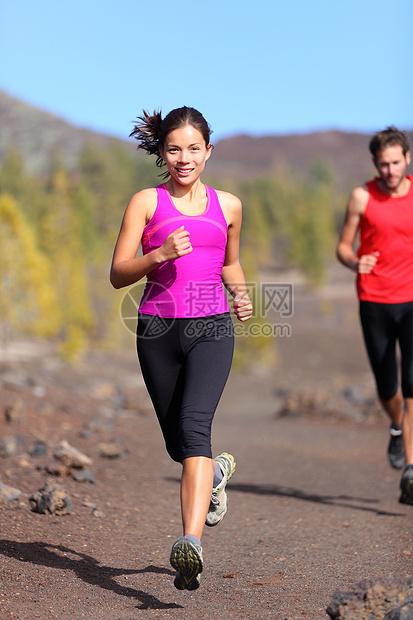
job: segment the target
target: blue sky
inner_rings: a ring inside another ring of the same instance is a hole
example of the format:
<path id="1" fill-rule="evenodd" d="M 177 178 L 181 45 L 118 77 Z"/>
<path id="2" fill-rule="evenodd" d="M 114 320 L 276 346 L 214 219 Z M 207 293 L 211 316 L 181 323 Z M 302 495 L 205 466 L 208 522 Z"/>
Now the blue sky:
<path id="1" fill-rule="evenodd" d="M 126 138 L 131 130 L 133 119 L 144 109 L 162 108 L 165 113 L 183 104 L 200 109 L 213 128 L 215 140 L 240 133 L 259 135 L 298 133 L 335 129 L 370 133 L 393 123 L 405 129 L 413 129 L 413 56 L 410 0 L 350 0 L 335 2 L 331 0 L 208 0 L 190 3 L 141 0 L 38 0 L 0 0 L 0 89 L 80 126 Z"/>

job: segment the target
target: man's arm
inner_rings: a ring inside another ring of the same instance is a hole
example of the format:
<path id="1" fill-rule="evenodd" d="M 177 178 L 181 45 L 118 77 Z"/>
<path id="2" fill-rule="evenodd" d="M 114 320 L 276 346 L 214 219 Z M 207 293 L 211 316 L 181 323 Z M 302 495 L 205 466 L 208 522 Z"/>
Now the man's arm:
<path id="1" fill-rule="evenodd" d="M 360 222 L 366 208 L 369 197 L 367 189 L 361 186 L 354 189 L 351 195 L 348 203 L 344 220 L 336 251 L 338 260 L 344 265 L 357 273 L 370 273 L 377 261 L 378 251 L 371 254 L 364 255 L 358 258 L 353 249 Z"/>

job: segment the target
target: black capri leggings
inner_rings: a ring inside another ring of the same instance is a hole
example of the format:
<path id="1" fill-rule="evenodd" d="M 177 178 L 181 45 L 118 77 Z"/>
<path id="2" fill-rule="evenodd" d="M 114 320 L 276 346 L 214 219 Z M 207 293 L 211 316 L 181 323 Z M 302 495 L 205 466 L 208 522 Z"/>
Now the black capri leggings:
<path id="1" fill-rule="evenodd" d="M 401 385 L 403 396 L 407 398 L 413 398 L 413 302 L 390 304 L 360 301 L 360 317 L 367 351 L 371 366 L 375 377 L 378 394 L 384 400 L 388 400 L 395 396 L 398 389 L 398 368 L 396 350 L 396 344 L 398 340 L 401 354 Z"/>
<path id="2" fill-rule="evenodd" d="M 213 417 L 228 377 L 232 361 L 234 345 L 233 324 L 229 313 L 207 317 L 184 319 L 164 319 L 139 313 L 137 335 L 137 350 L 143 377 L 158 418 L 164 438 L 167 451 L 173 460 L 179 462 L 188 457 L 201 456 L 212 458 L 211 441 L 211 429 Z"/>

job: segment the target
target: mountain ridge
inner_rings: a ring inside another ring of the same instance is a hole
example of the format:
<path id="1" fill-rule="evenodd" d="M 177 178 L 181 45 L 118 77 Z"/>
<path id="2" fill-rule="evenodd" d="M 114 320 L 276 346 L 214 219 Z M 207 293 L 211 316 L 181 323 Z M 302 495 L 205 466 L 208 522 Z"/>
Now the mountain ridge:
<path id="1" fill-rule="evenodd" d="M 231 179 L 236 181 L 276 174 L 298 175 L 305 178 L 311 175 L 313 167 L 321 164 L 330 173 L 333 182 L 339 190 L 349 191 L 352 186 L 359 184 L 375 174 L 368 148 L 370 135 L 336 130 L 326 130 L 306 134 L 268 135 L 255 137 L 246 133 L 218 140 L 214 147 L 213 155 L 208 162 L 207 172 L 216 180 Z M 145 154 L 137 151 L 135 143 L 131 140 L 118 138 L 74 125 L 51 113 L 43 111 L 0 90 L 0 163 L 11 148 L 18 149 L 29 173 L 37 174 L 44 173 L 52 155 L 57 154 L 69 170 L 75 170 L 78 157 L 84 145 L 89 141 L 103 148 L 113 141 L 136 153 L 137 161 Z M 413 133 L 408 131 L 409 138 L 412 143 Z"/>

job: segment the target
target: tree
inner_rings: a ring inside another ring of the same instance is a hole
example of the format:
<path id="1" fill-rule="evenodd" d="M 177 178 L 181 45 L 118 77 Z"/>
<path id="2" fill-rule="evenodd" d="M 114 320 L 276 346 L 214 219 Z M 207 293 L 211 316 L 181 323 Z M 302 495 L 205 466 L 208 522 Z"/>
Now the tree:
<path id="1" fill-rule="evenodd" d="M 13 196 L 18 200 L 24 190 L 25 182 L 24 167 L 22 159 L 18 151 L 12 148 L 7 153 L 3 160 L 0 172 L 0 193 L 2 194 L 7 193 Z"/>
<path id="2" fill-rule="evenodd" d="M 52 180 L 48 202 L 48 208 L 40 225 L 39 238 L 41 238 L 43 250 L 49 258 L 53 266 L 53 283 L 57 296 L 59 308 L 61 349 L 67 358 L 74 358 L 85 346 L 87 340 L 93 329 L 94 322 L 87 270 L 86 254 L 82 242 L 81 220 L 73 205 L 73 190 L 67 174 L 63 169 L 56 172 Z"/>
<path id="3" fill-rule="evenodd" d="M 51 266 L 45 255 L 40 252 L 36 245 L 35 236 L 26 222 L 18 204 L 10 195 L 2 194 L 0 198 L 0 315 L 2 319 L 2 335 L 4 341 L 12 332 L 29 333 L 42 337 L 49 337 L 56 334 L 59 324 L 59 315 L 56 296 L 52 285 L 51 274 Z"/>

